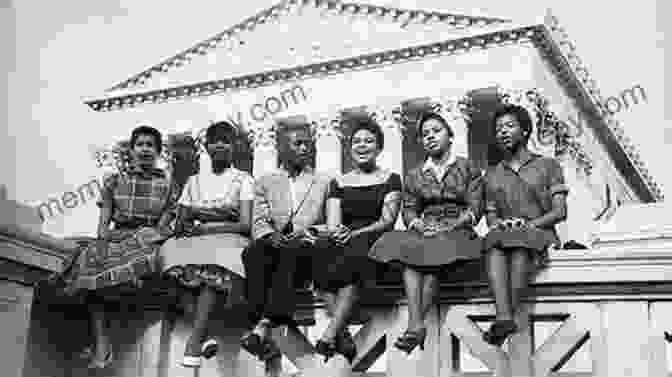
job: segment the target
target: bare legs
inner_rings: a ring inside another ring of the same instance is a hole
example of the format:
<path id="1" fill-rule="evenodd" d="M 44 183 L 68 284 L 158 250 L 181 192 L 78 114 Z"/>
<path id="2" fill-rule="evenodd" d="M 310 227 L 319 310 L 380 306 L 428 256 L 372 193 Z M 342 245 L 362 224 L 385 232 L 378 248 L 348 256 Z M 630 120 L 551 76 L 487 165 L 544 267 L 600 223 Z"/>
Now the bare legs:
<path id="1" fill-rule="evenodd" d="M 415 347 L 419 346 L 423 350 L 426 334 L 425 319 L 432 305 L 438 289 L 438 280 L 436 276 L 432 274 L 426 274 L 408 267 L 405 267 L 403 274 L 404 285 L 408 302 L 408 313 L 409 317 L 407 330 L 395 343 L 395 347 L 410 354 Z"/>
<path id="2" fill-rule="evenodd" d="M 431 274 L 424 274 L 410 268 L 406 268 L 403 273 L 404 285 L 408 302 L 408 311 L 409 315 L 408 330 L 414 331 L 423 329 L 425 318 L 430 309 L 438 290 L 438 280 L 436 276 Z"/>
<path id="3" fill-rule="evenodd" d="M 187 342 L 185 350 L 185 356 L 193 356 L 198 357 L 201 353 L 201 346 L 207 336 L 208 320 L 215 306 L 217 295 L 216 291 L 212 288 L 208 287 L 201 288 L 201 290 L 197 300 L 192 333 Z"/>
<path id="4" fill-rule="evenodd" d="M 92 323 L 92 327 L 95 345 L 94 348 L 94 352 L 92 360 L 93 363 L 104 363 L 108 358 L 109 353 L 111 352 L 111 348 L 109 338 L 107 334 L 107 323 L 103 305 L 97 303 L 95 304 L 90 304 L 89 309 Z"/>
<path id="5" fill-rule="evenodd" d="M 323 334 L 322 339 L 327 340 L 334 339 L 344 328 L 354 308 L 354 306 L 359 298 L 359 288 L 353 284 L 339 289 L 337 294 L 326 293 L 325 296 L 330 314 L 332 315 L 332 319 Z"/>
<path id="6" fill-rule="evenodd" d="M 351 364 L 357 353 L 355 344 L 347 330 L 347 322 L 351 316 L 355 305 L 359 298 L 359 294 L 360 288 L 355 284 L 351 284 L 339 289 L 336 295 L 329 293 L 325 293 L 325 299 L 327 302 L 327 309 L 330 313 L 332 318 L 328 326 L 322 335 L 321 339 L 316 343 L 316 352 L 325 356 L 325 362 L 336 353 L 342 354 Z"/>
<path id="7" fill-rule="evenodd" d="M 518 330 L 514 321 L 515 315 L 519 308 L 522 297 L 529 284 L 529 280 L 532 269 L 532 260 L 528 250 L 521 249 L 505 252 L 498 249 L 492 249 L 488 251 L 486 258 L 489 282 L 495 298 L 497 320 L 484 336 L 485 341 L 495 345 L 501 345 L 510 334 Z"/>

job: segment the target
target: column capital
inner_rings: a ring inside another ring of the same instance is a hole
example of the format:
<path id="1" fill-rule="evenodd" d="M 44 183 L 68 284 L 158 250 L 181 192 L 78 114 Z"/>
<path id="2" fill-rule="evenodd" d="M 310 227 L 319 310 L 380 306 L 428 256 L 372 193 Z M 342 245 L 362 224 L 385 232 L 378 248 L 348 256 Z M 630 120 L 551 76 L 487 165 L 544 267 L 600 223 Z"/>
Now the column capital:
<path id="1" fill-rule="evenodd" d="M 249 128 L 248 139 L 250 140 L 250 144 L 254 150 L 260 149 L 275 148 L 277 141 L 276 133 L 277 127 L 274 121 L 270 120 L 266 120 L 261 122 L 252 122 Z"/>
<path id="2" fill-rule="evenodd" d="M 316 139 L 328 136 L 337 136 L 340 140 L 344 137 L 342 129 L 342 120 L 339 114 L 330 115 L 328 114 L 318 114 L 309 116 L 309 120 L 311 127 Z"/>
<path id="3" fill-rule="evenodd" d="M 377 122 L 383 131 L 390 130 L 396 133 L 400 136 L 403 137 L 405 130 L 404 124 L 406 120 L 402 110 L 401 105 L 395 105 L 390 108 L 376 107 L 371 112 L 371 118 L 376 122 Z"/>

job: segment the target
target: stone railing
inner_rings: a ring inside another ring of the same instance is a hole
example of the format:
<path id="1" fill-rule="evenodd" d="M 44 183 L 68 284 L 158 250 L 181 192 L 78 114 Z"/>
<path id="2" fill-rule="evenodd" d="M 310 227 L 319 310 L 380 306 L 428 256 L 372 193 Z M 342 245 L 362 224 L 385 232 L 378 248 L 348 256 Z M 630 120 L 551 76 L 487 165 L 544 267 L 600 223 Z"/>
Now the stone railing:
<path id="1" fill-rule="evenodd" d="M 672 229 L 660 228 L 634 229 L 627 233 L 603 232 L 590 250 L 559 250 L 552 255 L 550 265 L 536 277 L 519 320 L 527 325 L 501 349 L 487 345 L 482 339 L 482 332 L 494 318 L 494 305 L 480 264 L 469 264 L 442 277 L 440 296 L 427 319 L 428 337 L 424 351 L 416 350 L 408 357 L 391 345 L 406 327 L 407 313 L 399 275 L 384 276 L 363 298 L 363 308 L 372 318 L 360 328 L 352 328 L 359 351 L 352 367 L 338 355 L 325 364 L 312 346 L 329 321 L 323 303 L 304 290 L 296 318 L 303 318 L 300 329 L 280 329 L 273 335 L 284 355 L 282 363 L 265 366 L 239 348 L 238 341 L 243 331 L 240 293 L 213 316 L 212 333 L 222 345 L 215 360 L 206 362 L 198 373 L 180 368 L 176 364 L 183 351 L 190 327 L 190 316 L 171 309 L 171 305 L 138 305 L 134 304 L 110 309 L 116 330 L 112 335 L 118 360 L 105 375 L 161 377 L 184 376 L 391 376 L 655 376 L 667 376 L 670 371 L 670 348 L 664 336 L 672 327 Z M 85 363 L 70 356 L 86 344 L 86 325 L 83 308 L 48 310 L 57 306 L 37 303 L 33 309 L 24 376 L 86 376 Z M 22 311 L 26 316 L 30 307 L 24 305 Z"/>

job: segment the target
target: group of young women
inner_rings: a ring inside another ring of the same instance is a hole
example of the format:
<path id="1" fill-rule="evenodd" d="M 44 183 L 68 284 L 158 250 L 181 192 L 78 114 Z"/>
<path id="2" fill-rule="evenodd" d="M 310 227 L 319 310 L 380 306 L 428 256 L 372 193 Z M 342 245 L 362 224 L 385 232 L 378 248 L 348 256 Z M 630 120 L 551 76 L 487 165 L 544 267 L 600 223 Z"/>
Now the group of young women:
<path id="1" fill-rule="evenodd" d="M 497 318 L 483 337 L 488 343 L 499 346 L 518 329 L 515 315 L 531 272 L 544 261 L 548 247 L 559 242 L 554 226 L 566 218 L 566 187 L 559 162 L 530 152 L 526 146 L 534 125 L 526 109 L 508 104 L 497 111 L 493 120 L 497 144 L 506 158 L 484 174 L 468 159 L 451 154 L 453 132 L 448 121 L 435 113 L 426 113 L 418 122 L 418 136 L 428 158 L 407 174 L 402 186 L 401 176 L 377 166 L 376 160 L 384 145 L 383 131 L 372 121 L 359 122 L 350 130 L 349 145 L 354 170 L 332 180 L 326 204 L 327 232 L 313 265 L 314 287 L 325 296 L 332 319 L 315 347 L 317 352 L 329 358 L 338 352 L 352 362 L 358 351 L 346 328 L 354 316 L 361 291 L 375 276 L 376 266 L 385 265 L 402 268 L 409 313 L 407 330 L 395 341 L 395 347 L 407 353 L 424 346 L 426 335 L 425 319 L 439 288 L 438 276 L 457 262 L 485 258 L 490 284 L 495 297 Z M 113 360 L 103 307 L 105 289 L 122 284 L 140 284 L 145 276 L 159 271 L 193 292 L 196 299 L 194 325 L 181 364 L 187 367 L 200 367 L 202 357 L 209 358 L 217 351 L 217 343 L 208 339 L 207 324 L 220 292 L 227 292 L 234 273 L 245 274 L 239 260 L 241 251 L 249 245 L 255 189 L 251 175 L 233 167 L 232 151 L 240 134 L 234 126 L 223 121 L 207 128 L 205 147 L 210 163 L 189 179 L 183 190 L 175 189 L 165 174 L 154 166 L 161 149 L 161 133 L 151 127 L 138 127 L 132 132 L 130 145 L 135 163 L 130 171 L 107 178 L 99 205 L 101 209 L 98 240 L 86 246 L 65 278 L 71 288 L 84 293 L 92 316 L 94 343 L 85 353 L 92 368 L 103 368 Z M 473 229 L 484 215 L 490 230 L 483 239 Z M 407 230 L 393 230 L 400 211 Z"/>

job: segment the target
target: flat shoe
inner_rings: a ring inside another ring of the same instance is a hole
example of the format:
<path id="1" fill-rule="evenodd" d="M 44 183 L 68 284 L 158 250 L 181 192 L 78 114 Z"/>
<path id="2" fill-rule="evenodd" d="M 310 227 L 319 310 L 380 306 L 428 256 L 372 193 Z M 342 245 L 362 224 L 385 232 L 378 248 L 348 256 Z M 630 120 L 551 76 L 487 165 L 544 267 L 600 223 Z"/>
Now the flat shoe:
<path id="1" fill-rule="evenodd" d="M 178 362 L 178 365 L 187 368 L 200 368 L 201 366 L 201 357 L 195 356 L 184 356 L 182 360 L 183 361 Z"/>
<path id="2" fill-rule="evenodd" d="M 104 361 L 93 360 L 93 359 L 90 361 L 87 367 L 89 369 L 104 369 L 110 365 L 113 361 L 113 355 L 112 351 L 109 351 L 106 356 Z"/>
<path id="3" fill-rule="evenodd" d="M 209 359 L 216 355 L 217 352 L 219 347 L 217 341 L 213 339 L 209 339 L 204 343 L 203 344 L 201 350 L 201 356 L 206 359 Z"/>

